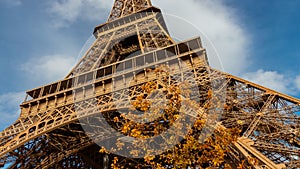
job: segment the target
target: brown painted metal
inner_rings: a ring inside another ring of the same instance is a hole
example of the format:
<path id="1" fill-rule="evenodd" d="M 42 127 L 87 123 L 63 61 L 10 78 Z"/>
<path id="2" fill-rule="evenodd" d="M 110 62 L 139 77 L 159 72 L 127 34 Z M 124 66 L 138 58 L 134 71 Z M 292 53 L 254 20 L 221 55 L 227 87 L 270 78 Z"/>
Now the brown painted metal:
<path id="1" fill-rule="evenodd" d="M 300 118 L 298 114 L 300 110 L 300 100 L 217 70 L 210 68 L 207 59 L 206 52 L 201 43 L 200 38 L 193 39 L 178 43 L 175 43 L 169 34 L 159 9 L 152 7 L 150 0 L 116 0 L 107 22 L 95 28 L 94 34 L 97 39 L 84 56 L 69 74 L 63 80 L 31 90 L 27 92 L 28 97 L 21 105 L 21 114 L 17 121 L 0 133 L 0 165 L 7 163 L 11 164 L 10 168 L 109 168 L 114 155 L 106 155 L 98 153 L 99 147 L 95 144 L 95 140 L 90 139 L 82 128 L 82 119 L 92 119 L 96 115 L 115 111 L 117 105 L 121 105 L 125 108 L 131 107 L 129 102 L 122 102 L 123 98 L 130 96 L 136 96 L 140 94 L 142 84 L 155 80 L 159 81 L 155 75 L 147 73 L 147 69 L 163 64 L 167 65 L 175 70 L 172 74 L 186 80 L 192 79 L 206 91 L 210 90 L 209 84 L 213 81 L 219 81 L 219 91 L 225 91 L 225 99 L 224 112 L 220 118 L 219 127 L 231 128 L 236 127 L 241 129 L 243 133 L 236 143 L 231 147 L 232 153 L 228 155 L 235 161 L 240 162 L 244 159 L 256 158 L 259 162 L 252 168 L 279 168 L 300 168 Z M 113 131 L 101 129 L 100 125 L 96 133 L 99 137 L 97 141 L 106 140 L 113 136 Z M 207 104 L 211 101 L 208 97 L 206 92 L 201 92 L 200 98 Z M 125 74 L 133 79 L 130 85 L 130 91 L 126 90 L 129 86 L 123 82 L 126 81 Z M 138 164 L 138 159 L 126 159 L 133 164 Z M 99 122 L 107 120 L 98 118 Z M 123 66 L 122 70 L 117 69 Z"/>
<path id="2" fill-rule="evenodd" d="M 108 19 L 108 21 L 112 21 L 119 18 L 135 13 L 136 13 L 147 8 L 152 6 L 151 1 L 149 0 L 115 0 L 115 2 L 111 11 L 110 15 Z"/>

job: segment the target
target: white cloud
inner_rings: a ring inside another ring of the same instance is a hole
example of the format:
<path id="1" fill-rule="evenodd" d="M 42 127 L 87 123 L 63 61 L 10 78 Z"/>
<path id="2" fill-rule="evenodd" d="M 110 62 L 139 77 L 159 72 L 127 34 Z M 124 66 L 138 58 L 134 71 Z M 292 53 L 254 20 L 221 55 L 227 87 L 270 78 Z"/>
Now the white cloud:
<path id="1" fill-rule="evenodd" d="M 298 90 L 300 91 L 300 75 L 298 76 L 297 76 L 295 80 L 295 84 Z"/>
<path id="2" fill-rule="evenodd" d="M 62 55 L 47 55 L 49 56 L 44 56 L 37 58 L 32 58 L 22 65 L 21 66 L 21 70 L 25 71 L 25 74 L 29 75 L 31 79 L 29 80 L 37 81 L 41 82 L 40 81 L 48 83 L 49 82 L 55 81 L 62 78 L 67 75 L 67 74 L 71 69 L 74 65 L 75 61 L 75 59 L 76 58 Z"/>
<path id="3" fill-rule="evenodd" d="M 186 19 L 186 20 L 195 25 L 203 34 L 199 34 L 199 31 L 195 31 L 189 30 L 187 24 L 183 24 L 179 22 L 173 26 L 170 26 L 170 30 L 176 32 L 182 36 L 186 36 L 185 39 L 191 37 L 191 35 L 195 36 L 196 34 L 200 35 L 204 42 L 204 46 L 208 51 L 208 57 L 212 66 L 219 69 L 222 69 L 221 63 L 223 66 L 225 71 L 234 74 L 242 74 L 250 63 L 248 57 L 249 52 L 248 50 L 251 40 L 249 33 L 244 30 L 239 21 L 238 15 L 234 12 L 234 9 L 223 4 L 222 0 L 189 0 L 181 1 L 167 0 L 159 1 L 153 1 L 154 5 L 159 6 L 163 12 L 169 13 Z M 220 57 L 221 64 L 215 51 L 214 46 Z M 212 42 L 213 46 L 208 42 Z"/>
<path id="4" fill-rule="evenodd" d="M 4 129 L 4 127 L 8 127 L 8 125 L 12 124 L 18 117 L 20 113 L 19 105 L 24 101 L 25 96 L 25 92 L 11 92 L 13 93 L 8 93 L 0 95 L 0 117 L 1 115 L 0 125 L 1 129 L 0 130 Z"/>
<path id="5" fill-rule="evenodd" d="M 174 33 L 179 40 L 184 40 L 193 36 L 201 36 L 204 43 L 204 47 L 208 49 L 208 55 L 211 65 L 214 67 L 222 70 L 222 65 L 225 71 L 237 75 L 242 74 L 250 63 L 247 57 L 249 52 L 250 38 L 241 25 L 238 16 L 231 7 L 225 6 L 221 0 L 189 0 L 181 1 L 167 0 L 160 1 L 158 0 L 153 0 L 152 3 L 162 9 L 166 14 L 171 14 L 186 19 L 186 21 L 182 20 L 178 22 L 178 18 L 167 15 L 165 17 L 169 25 L 169 30 Z M 99 21 L 100 19 L 107 18 L 112 7 L 114 1 L 90 0 L 51 0 L 49 10 L 53 17 L 54 26 L 59 28 L 62 27 L 66 27 L 79 20 L 92 20 Z M 188 25 L 187 21 L 193 24 L 195 26 Z M 218 60 L 217 52 L 221 58 Z M 187 27 L 193 27 L 189 30 Z M 172 20 L 176 20 L 172 24 Z M 210 40 L 213 45 L 209 42 Z"/>
<path id="6" fill-rule="evenodd" d="M 261 85 L 280 92 L 289 94 L 293 94 L 296 90 L 294 86 L 294 84 L 293 79 L 286 75 L 278 73 L 279 72 L 273 71 L 265 71 L 260 69 L 260 70 L 251 73 L 247 73 L 242 77 L 248 80 Z"/>
<path id="7" fill-rule="evenodd" d="M 91 0 L 52 0 L 54 1 L 50 1 L 49 11 L 50 13 L 53 17 L 53 23 L 55 27 L 59 28 L 63 27 L 67 27 L 78 20 L 90 20 L 94 21 L 94 20 L 98 21 L 102 18 L 106 16 L 112 6 L 113 1 Z"/>
<path id="8" fill-rule="evenodd" d="M 251 81 L 278 91 L 286 93 L 291 93 L 296 88 L 294 84 L 297 84 L 300 92 L 300 76 L 296 82 L 286 76 L 275 71 L 269 71 L 259 70 L 255 72 L 247 73 L 247 69 L 250 65 L 252 61 L 248 57 L 250 53 L 249 48 L 252 39 L 250 33 L 245 30 L 242 25 L 238 14 L 231 7 L 227 6 L 220 0 L 187 0 L 183 1 L 165 0 L 161 1 L 157 0 L 153 0 L 153 5 L 160 7 L 165 14 L 165 18 L 171 33 L 176 39 L 183 40 L 196 36 L 201 36 L 204 46 L 208 51 L 208 56 L 211 66 L 224 71 L 241 76 Z M 49 10 L 52 15 L 56 27 L 64 27 L 69 26 L 73 23 L 80 20 L 92 20 L 99 21 L 100 19 L 107 18 L 114 1 L 88 0 L 56 0 L 51 1 Z M 40 69 L 46 74 L 47 78 L 52 79 L 57 76 L 56 74 L 61 74 L 65 75 L 67 71 L 58 69 L 52 70 L 52 62 L 47 62 L 45 68 L 35 64 L 35 70 Z"/>
<path id="9" fill-rule="evenodd" d="M 215 68 L 240 76 L 253 82 L 280 92 L 290 94 L 294 94 L 300 91 L 300 75 L 295 79 L 294 77 L 274 71 L 266 71 L 261 69 L 254 72 L 248 72 L 247 68 L 252 64 L 249 56 L 251 54 L 249 50 L 252 42 L 251 32 L 247 32 L 243 26 L 243 22 L 239 20 L 239 14 L 235 10 L 230 7 L 225 5 L 222 0 L 192 0 L 178 1 L 174 2 L 174 0 L 153 0 L 153 4 L 159 7 L 166 13 L 165 17 L 170 33 L 180 40 L 184 40 L 191 37 L 200 36 L 203 42 L 203 46 L 207 49 L 210 65 Z M 187 19 L 185 21 L 180 18 L 182 18 Z"/>

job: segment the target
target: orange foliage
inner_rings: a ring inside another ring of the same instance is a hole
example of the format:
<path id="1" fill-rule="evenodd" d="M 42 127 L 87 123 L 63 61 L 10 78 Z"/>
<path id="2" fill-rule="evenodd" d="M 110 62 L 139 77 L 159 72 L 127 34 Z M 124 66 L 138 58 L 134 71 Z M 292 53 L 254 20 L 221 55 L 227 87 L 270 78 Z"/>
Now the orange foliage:
<path id="1" fill-rule="evenodd" d="M 201 133 L 206 122 L 206 119 L 202 119 L 199 115 L 192 128 L 189 133 L 185 133 L 184 139 L 182 141 L 166 152 L 155 156 L 151 155 L 144 157 L 143 163 L 135 168 L 149 168 L 149 166 L 156 169 L 171 168 L 192 168 L 203 169 L 201 168 L 213 169 L 217 168 L 230 169 L 232 165 L 227 154 L 231 151 L 230 145 L 237 140 L 240 133 L 239 129 L 231 128 L 233 129 L 220 128 L 214 129 L 212 135 L 203 140 L 201 138 Z M 151 101 L 146 97 L 156 90 L 160 90 L 165 94 L 168 99 L 167 104 L 162 108 L 158 106 L 156 110 L 152 110 L 152 113 L 159 113 L 163 108 L 163 113 L 158 120 L 154 121 L 152 126 L 150 128 L 147 123 L 143 124 L 134 122 L 128 119 L 137 118 L 136 114 L 130 113 L 121 117 L 115 117 L 113 122 L 119 122 L 123 120 L 123 124 L 119 131 L 123 134 L 126 135 L 137 138 L 150 138 L 161 133 L 174 124 L 174 123 L 179 117 L 180 105 L 183 98 L 188 98 L 191 92 L 188 88 L 184 89 L 188 84 L 182 81 L 181 85 L 169 83 L 170 81 L 169 69 L 162 66 L 153 71 L 160 80 L 148 82 L 141 86 L 143 93 L 135 97 L 135 98 L 131 103 L 133 107 L 132 111 L 136 110 L 145 112 L 144 117 L 148 117 L 147 112 L 151 106 Z M 114 169 L 125 167 L 118 163 L 118 159 L 116 156 L 111 167 Z M 244 161 L 236 166 L 238 168 L 248 168 Z M 124 143 L 117 141 L 117 147 L 120 151 L 124 146 Z M 130 154 L 138 156 L 140 152 L 133 148 Z M 208 99 L 212 99 L 213 95 L 212 90 L 207 91 Z M 212 101 L 204 105 L 204 108 L 211 108 Z M 196 104 L 191 99 L 189 103 L 191 106 Z M 151 134 L 143 132 L 146 130 L 152 130 Z M 173 138 L 168 138 L 164 141 L 172 141 Z M 158 123 L 162 120 L 169 123 Z M 216 102 L 213 103 L 222 105 L 224 104 Z M 155 116 L 155 114 L 149 114 L 149 116 Z M 107 152 L 105 149 L 99 152 Z M 135 146 L 145 146 L 143 145 L 139 144 Z M 148 146 L 143 149 L 150 149 Z M 184 126 L 175 126 L 179 128 Z M 185 125 L 183 124 L 176 124 L 179 125 Z M 181 133 L 177 135 L 182 135 Z"/>

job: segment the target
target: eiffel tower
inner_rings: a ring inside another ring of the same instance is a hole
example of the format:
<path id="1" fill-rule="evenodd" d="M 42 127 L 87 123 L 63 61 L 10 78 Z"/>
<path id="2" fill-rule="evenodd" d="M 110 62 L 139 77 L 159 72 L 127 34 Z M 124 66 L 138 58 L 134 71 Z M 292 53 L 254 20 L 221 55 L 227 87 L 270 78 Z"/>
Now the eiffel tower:
<path id="1" fill-rule="evenodd" d="M 138 95 L 144 94 L 142 88 L 146 82 L 155 82 L 164 89 L 162 80 L 154 73 L 150 71 L 163 65 L 173 70 L 168 75 L 169 84 L 177 80 L 188 81 L 192 87 L 199 109 L 195 110 L 186 108 L 184 112 L 186 116 L 192 116 L 200 110 L 203 114 L 202 118 L 210 118 L 206 105 L 218 103 L 209 97 L 209 93 L 213 90 L 216 95 L 223 96 L 224 107 L 217 119 L 218 123 L 214 128 L 239 128 L 242 132 L 237 140 L 230 147 L 231 151 L 227 157 L 237 164 L 244 160 L 257 159 L 256 163 L 251 163 L 251 167 L 257 169 L 281 169 L 286 168 L 293 169 L 300 168 L 300 100 L 217 70 L 210 67 L 207 59 L 206 52 L 201 43 L 200 37 L 180 42 L 175 42 L 170 35 L 159 8 L 154 7 L 149 0 L 116 0 L 106 23 L 96 27 L 93 33 L 96 39 L 83 57 L 68 75 L 62 80 L 27 91 L 26 100 L 20 105 L 21 113 L 18 120 L 0 133 L 0 164 L 10 169 L 49 168 L 85 168 L 106 169 L 110 168 L 116 154 L 112 153 L 98 153 L 102 146 L 113 144 L 114 137 L 121 138 L 123 134 L 118 134 L 120 123 L 115 121 L 119 111 L 131 108 L 130 101 L 135 100 Z M 125 157 L 118 163 L 126 163 L 127 168 L 133 168 L 143 162 L 143 158 Z M 149 126 L 155 127 L 150 121 Z M 105 123 L 108 127 L 103 127 Z M 238 167 L 233 164 L 233 168 Z"/>

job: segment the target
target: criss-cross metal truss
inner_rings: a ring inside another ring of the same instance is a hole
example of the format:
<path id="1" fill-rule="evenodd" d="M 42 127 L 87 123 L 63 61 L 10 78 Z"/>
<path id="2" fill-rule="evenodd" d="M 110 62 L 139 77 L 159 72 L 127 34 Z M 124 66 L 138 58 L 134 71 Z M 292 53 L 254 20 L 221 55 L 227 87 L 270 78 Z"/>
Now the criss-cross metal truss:
<path id="1" fill-rule="evenodd" d="M 169 34 L 159 9 L 152 7 L 150 0 L 116 0 L 107 23 L 95 28 L 94 34 L 97 39 L 84 56 L 69 74 L 63 80 L 28 91 L 26 100 L 21 104 L 21 114 L 17 121 L 0 133 L 0 165 L 7 164 L 11 169 L 24 168 L 93 168 L 106 169 L 110 167 L 115 155 L 99 153 L 100 148 L 97 143 L 109 140 L 116 136 L 114 127 L 110 128 L 102 127 L 104 123 L 114 125 L 113 116 L 118 109 L 125 109 L 131 106 L 130 100 L 143 93 L 142 86 L 151 80 L 159 84 L 162 79 L 147 70 L 153 69 L 160 65 L 165 65 L 173 70 L 167 77 L 171 83 L 174 78 L 190 82 L 197 88 L 198 105 L 205 119 L 210 117 L 205 105 L 216 104 L 209 97 L 209 92 L 214 85 L 214 94 L 224 96 L 223 110 L 218 119 L 218 127 L 233 128 L 235 127 L 241 129 L 242 133 L 237 141 L 231 145 L 231 153 L 227 156 L 237 164 L 244 160 L 257 159 L 257 163 L 252 163 L 252 168 L 263 169 L 280 169 L 287 168 L 291 169 L 300 168 L 300 100 L 277 92 L 223 72 L 211 68 L 207 62 L 206 53 L 199 38 L 177 43 L 173 41 Z M 119 161 L 125 163 L 131 168 L 140 163 L 142 159 L 125 158 Z M 195 112 L 187 109 L 184 113 L 188 116 L 194 116 Z M 86 130 L 86 125 L 93 125 L 93 130 Z"/>
<path id="2" fill-rule="evenodd" d="M 115 2 L 111 11 L 110 15 L 108 19 L 108 21 L 112 21 L 117 19 L 131 14 L 136 13 L 152 6 L 151 1 L 149 0 L 115 0 Z"/>
<path id="3" fill-rule="evenodd" d="M 148 7 L 143 10 L 139 10 L 136 12 L 133 11 L 123 15 L 118 16 L 119 19 L 115 19 L 105 24 L 95 27 L 94 34 L 97 39 L 91 47 L 86 54 L 78 63 L 68 76 L 69 77 L 78 74 L 93 70 L 99 67 L 104 66 L 117 61 L 122 60 L 130 55 L 136 55 L 167 46 L 174 43 L 172 39 L 169 34 L 159 9 L 152 7 Z M 131 6 L 138 6 L 139 1 L 125 1 L 124 4 L 135 3 Z M 118 4 L 122 1 L 116 1 L 115 6 L 113 9 L 112 14 L 115 14 L 114 10 L 118 7 Z M 125 9 L 127 10 L 127 5 Z"/>

